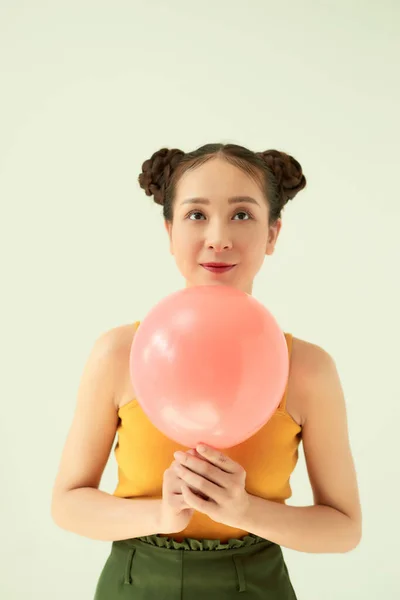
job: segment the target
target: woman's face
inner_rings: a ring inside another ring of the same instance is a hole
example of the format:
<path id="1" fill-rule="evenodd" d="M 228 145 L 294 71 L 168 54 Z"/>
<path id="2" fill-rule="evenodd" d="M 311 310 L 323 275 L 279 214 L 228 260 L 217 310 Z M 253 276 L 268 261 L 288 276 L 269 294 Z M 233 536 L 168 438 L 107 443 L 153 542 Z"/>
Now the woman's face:
<path id="1" fill-rule="evenodd" d="M 269 207 L 260 186 L 248 175 L 222 158 L 218 157 L 193 170 L 188 170 L 178 182 L 173 210 L 173 223 L 165 223 L 170 239 L 170 249 L 175 258 L 178 267 L 186 281 L 186 286 L 203 285 L 230 285 L 248 293 L 252 293 L 253 279 L 262 266 L 266 254 L 272 254 L 281 226 L 280 220 L 273 226 L 268 226 Z M 213 267 L 212 263 L 229 265 L 229 268 Z"/>

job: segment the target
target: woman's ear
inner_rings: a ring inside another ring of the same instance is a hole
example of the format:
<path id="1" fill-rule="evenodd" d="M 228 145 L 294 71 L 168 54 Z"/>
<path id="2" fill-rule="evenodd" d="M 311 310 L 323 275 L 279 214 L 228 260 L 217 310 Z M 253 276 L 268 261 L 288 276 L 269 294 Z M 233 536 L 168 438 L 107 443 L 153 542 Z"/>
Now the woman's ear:
<path id="1" fill-rule="evenodd" d="M 169 246 L 170 252 L 173 256 L 174 253 L 173 251 L 172 234 L 172 222 L 165 220 L 164 221 L 164 225 L 168 235 L 169 239 Z"/>
<path id="2" fill-rule="evenodd" d="M 266 255 L 272 255 L 274 251 L 275 247 L 280 231 L 282 227 L 282 220 L 278 219 L 275 224 L 269 226 L 269 230 L 268 239 L 266 250 Z"/>

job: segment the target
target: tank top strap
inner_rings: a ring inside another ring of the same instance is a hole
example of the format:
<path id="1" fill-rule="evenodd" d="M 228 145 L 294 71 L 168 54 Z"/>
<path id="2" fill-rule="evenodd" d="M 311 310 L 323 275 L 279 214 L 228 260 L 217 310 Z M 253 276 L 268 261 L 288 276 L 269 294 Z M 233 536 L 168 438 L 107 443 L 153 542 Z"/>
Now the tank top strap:
<path id="1" fill-rule="evenodd" d="M 284 333 L 285 336 L 288 349 L 289 361 L 289 367 L 290 365 L 292 351 L 293 339 L 293 335 L 290 333 Z M 283 396 L 277 410 L 281 412 L 285 412 L 286 410 L 286 404 L 288 389 L 288 384 L 287 382 Z"/>

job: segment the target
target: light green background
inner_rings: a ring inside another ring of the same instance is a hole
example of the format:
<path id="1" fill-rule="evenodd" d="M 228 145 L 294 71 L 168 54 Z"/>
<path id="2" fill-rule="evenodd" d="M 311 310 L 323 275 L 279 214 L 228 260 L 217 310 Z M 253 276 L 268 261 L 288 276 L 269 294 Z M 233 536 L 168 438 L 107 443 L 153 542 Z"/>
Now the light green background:
<path id="1" fill-rule="evenodd" d="M 51 490 L 74 407 L 79 377 L 92 344 L 102 331 L 144 317 L 151 305 L 183 284 L 168 250 L 159 210 L 136 183 L 142 162 L 163 145 L 188 151 L 208 142 L 235 142 L 259 151 L 274 147 L 294 155 L 302 165 L 309 184 L 285 209 L 281 234 L 274 257 L 268 257 L 253 292 L 273 313 L 286 331 L 324 347 L 335 358 L 347 398 L 351 441 L 358 473 L 364 517 L 363 541 L 354 552 L 342 555 L 315 555 L 284 551 L 299 600 L 394 600 L 400 596 L 398 569 L 399 527 L 399 250 L 399 40 L 400 6 L 397 0 L 332 2 L 259 0 L 77 1 L 0 1 L 1 367 L 0 597 L 5 600 L 89 600 L 110 546 L 59 530 L 50 518 Z M 301 505 L 313 501 L 302 454 L 292 481 L 294 493 L 291 503 Z M 116 482 L 116 465 L 112 453 L 100 487 L 112 493 Z"/>

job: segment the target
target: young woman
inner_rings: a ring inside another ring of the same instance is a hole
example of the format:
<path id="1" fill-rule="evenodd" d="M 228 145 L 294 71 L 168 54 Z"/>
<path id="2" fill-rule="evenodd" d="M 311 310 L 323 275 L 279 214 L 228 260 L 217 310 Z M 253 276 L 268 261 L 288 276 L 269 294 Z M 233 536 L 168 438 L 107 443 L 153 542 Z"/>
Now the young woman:
<path id="1" fill-rule="evenodd" d="M 117 600 L 125 598 L 165 600 L 206 598 L 220 600 L 232 599 L 242 592 L 249 599 L 287 600 L 296 598 L 280 547 L 311 553 L 348 552 L 357 546 L 361 537 L 361 513 L 356 475 L 349 442 L 345 403 L 341 383 L 332 357 L 320 347 L 285 333 L 291 365 L 287 386 L 278 409 L 264 427 L 245 442 L 221 452 L 209 447 L 193 449 L 180 447 L 157 430 L 140 409 L 129 374 L 129 352 L 137 328 L 138 322 L 103 333 L 96 341 L 82 375 L 74 418 L 67 438 L 53 492 L 52 517 L 61 528 L 95 539 L 112 541 L 111 551 L 96 587 L 95 600 Z M 186 154 L 179 150 L 161 149 L 144 163 L 138 181 L 147 194 L 162 206 L 170 248 L 187 286 L 211 284 L 233 286 L 251 294 L 254 280 L 266 256 L 273 253 L 280 232 L 282 208 L 307 184 L 300 165 L 292 156 L 272 149 L 258 154 L 237 145 L 212 144 Z M 297 463 L 299 442 L 303 444 L 314 501 L 312 506 L 294 507 L 284 504 L 291 495 L 290 476 Z M 98 489 L 117 432 L 119 438 L 115 449 L 119 478 L 115 492 L 111 495 Z"/>

